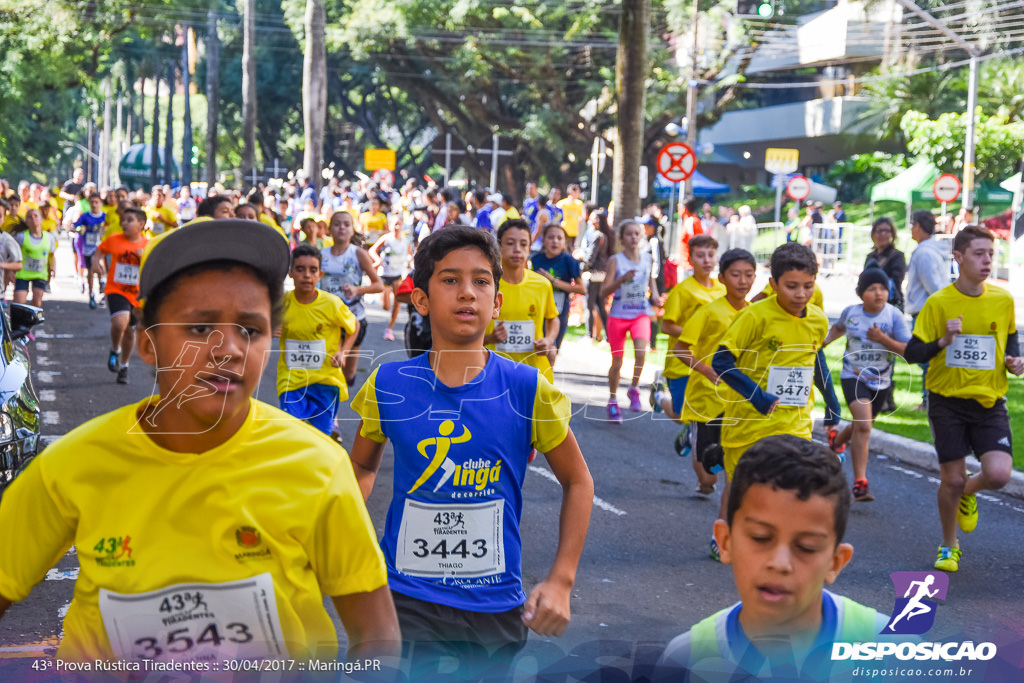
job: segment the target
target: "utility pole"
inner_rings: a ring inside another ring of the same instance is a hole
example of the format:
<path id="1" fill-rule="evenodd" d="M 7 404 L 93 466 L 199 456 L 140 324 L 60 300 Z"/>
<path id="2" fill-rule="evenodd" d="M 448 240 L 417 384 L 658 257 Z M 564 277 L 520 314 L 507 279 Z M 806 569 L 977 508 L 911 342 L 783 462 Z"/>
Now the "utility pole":
<path id="1" fill-rule="evenodd" d="M 693 0 L 693 16 L 692 20 L 693 36 L 690 77 L 688 82 L 686 107 L 687 113 L 687 126 L 686 141 L 691 150 L 695 150 L 697 137 L 696 109 L 698 78 L 697 80 L 698 54 L 699 0 Z M 693 179 L 692 175 L 685 180 L 680 201 L 684 201 L 692 195 Z"/>
<path id="2" fill-rule="evenodd" d="M 220 85 L 219 79 L 220 47 L 218 32 L 218 15 L 216 10 L 211 9 L 208 13 L 206 48 L 207 64 L 206 94 L 207 100 L 206 169 L 205 177 L 208 188 L 212 188 L 216 181 L 218 142 L 219 97 Z"/>
<path id="3" fill-rule="evenodd" d="M 943 34 L 970 56 L 967 113 L 967 123 L 965 136 L 962 186 L 963 192 L 961 206 L 973 207 L 976 130 L 976 116 L 978 83 L 977 74 L 980 51 L 974 44 L 970 43 L 934 16 L 919 7 L 911 0 L 895 0 L 903 7 Z"/>

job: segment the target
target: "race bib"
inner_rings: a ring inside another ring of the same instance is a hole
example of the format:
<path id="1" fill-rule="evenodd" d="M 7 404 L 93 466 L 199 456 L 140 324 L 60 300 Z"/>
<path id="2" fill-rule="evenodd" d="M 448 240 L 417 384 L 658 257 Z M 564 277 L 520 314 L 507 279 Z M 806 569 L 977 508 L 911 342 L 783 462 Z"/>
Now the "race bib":
<path id="1" fill-rule="evenodd" d="M 621 296 L 621 302 L 624 309 L 630 311 L 645 312 L 647 303 L 647 282 L 638 282 L 635 277 L 632 282 L 623 283 L 620 288 Z"/>
<path id="2" fill-rule="evenodd" d="M 162 222 L 153 221 L 150 230 L 151 234 L 162 234 L 165 230 L 165 226 Z"/>
<path id="3" fill-rule="evenodd" d="M 401 572 L 411 576 L 438 578 L 450 576 L 463 578 L 488 576 L 505 573 L 505 560 L 503 542 L 503 516 L 504 500 L 495 500 L 477 504 L 430 504 L 406 499 L 396 547 L 396 568 Z"/>
<path id="4" fill-rule="evenodd" d="M 105 628 L 116 658 L 126 661 L 154 660 L 163 662 L 220 661 L 226 659 L 275 659 L 289 656 L 282 637 L 271 574 L 263 574 L 234 582 L 181 584 L 146 593 L 122 594 L 100 588 L 99 606 Z"/>
<path id="5" fill-rule="evenodd" d="M 811 388 L 813 384 L 814 367 L 798 366 L 794 367 L 778 366 L 771 366 L 769 370 L 767 392 L 779 397 L 779 405 L 793 407 L 805 407 L 809 401 Z"/>
<path id="6" fill-rule="evenodd" d="M 120 284 L 128 286 L 139 286 L 139 274 L 140 270 L 139 266 L 129 264 L 119 263 L 115 265 L 114 278 L 114 282 Z"/>
<path id="7" fill-rule="evenodd" d="M 322 339 L 318 340 L 295 340 L 285 339 L 285 358 L 286 366 L 292 370 L 319 370 L 322 366 L 326 357 L 326 341 Z"/>
<path id="8" fill-rule="evenodd" d="M 535 325 L 533 321 L 507 321 L 503 321 L 508 334 L 505 342 L 500 342 L 495 344 L 495 349 L 500 352 L 507 353 L 529 353 L 534 351 L 534 337 Z"/>
<path id="9" fill-rule="evenodd" d="M 996 365 L 996 338 L 989 335 L 969 335 L 960 333 L 946 350 L 945 363 L 947 367 L 978 370 L 994 370 Z"/>
<path id="10" fill-rule="evenodd" d="M 325 275 L 321 281 L 321 285 L 324 290 L 339 297 L 343 298 L 343 289 L 344 283 L 341 276 L 333 275 Z"/>
<path id="11" fill-rule="evenodd" d="M 88 246 L 97 246 L 100 241 L 100 234 L 93 232 L 87 232 L 85 235 L 85 244 Z"/>
<path id="12" fill-rule="evenodd" d="M 868 340 L 864 340 L 851 336 L 848 340 L 846 358 L 852 368 L 859 373 L 866 371 L 875 374 L 881 374 L 887 370 L 890 362 L 888 351 L 879 344 Z"/>
<path id="13" fill-rule="evenodd" d="M 46 259 L 28 258 L 23 260 L 23 266 L 26 272 L 35 272 L 33 273 L 45 272 L 46 268 Z"/>

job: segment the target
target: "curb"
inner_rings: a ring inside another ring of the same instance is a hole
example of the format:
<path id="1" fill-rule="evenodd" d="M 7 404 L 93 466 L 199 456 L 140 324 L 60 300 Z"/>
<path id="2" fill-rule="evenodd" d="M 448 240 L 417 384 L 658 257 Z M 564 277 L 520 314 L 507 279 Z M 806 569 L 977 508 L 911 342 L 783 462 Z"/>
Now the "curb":
<path id="1" fill-rule="evenodd" d="M 870 438 L 869 445 L 870 452 L 882 454 L 900 462 L 936 474 L 940 473 L 936 450 L 931 444 L 874 429 Z M 1010 481 L 998 492 L 1024 500 L 1024 473 L 1014 470 Z M 968 471 L 977 472 L 982 466 L 975 456 L 969 455 L 966 459 Z M 827 442 L 822 420 L 815 420 L 814 434 Z"/>

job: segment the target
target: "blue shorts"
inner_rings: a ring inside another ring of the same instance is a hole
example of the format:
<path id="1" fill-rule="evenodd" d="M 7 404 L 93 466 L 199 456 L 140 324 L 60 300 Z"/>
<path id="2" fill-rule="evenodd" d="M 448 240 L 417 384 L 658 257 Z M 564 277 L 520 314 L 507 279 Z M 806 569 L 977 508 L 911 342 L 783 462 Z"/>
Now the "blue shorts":
<path id="1" fill-rule="evenodd" d="M 297 389 L 284 392 L 279 396 L 279 404 L 281 409 L 293 416 L 306 422 L 327 435 L 331 435 L 338 410 L 340 406 L 340 390 L 336 386 L 321 384 L 312 384 L 303 389 Z"/>
<path id="2" fill-rule="evenodd" d="M 672 397 L 672 402 L 673 410 L 676 415 L 680 415 L 684 405 L 685 393 L 689 378 L 689 375 L 680 377 L 667 379 L 667 383 Z"/>

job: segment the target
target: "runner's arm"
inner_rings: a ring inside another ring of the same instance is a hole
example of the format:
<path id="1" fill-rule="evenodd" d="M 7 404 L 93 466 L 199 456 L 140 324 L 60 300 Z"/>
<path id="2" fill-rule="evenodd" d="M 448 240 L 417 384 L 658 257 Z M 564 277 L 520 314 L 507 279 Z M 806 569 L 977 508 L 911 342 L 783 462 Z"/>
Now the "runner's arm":
<path id="1" fill-rule="evenodd" d="M 382 457 L 385 444 L 377 442 L 362 435 L 362 422 L 361 420 L 350 454 L 350 458 L 364 501 L 368 500 L 373 488 Z"/>
<path id="2" fill-rule="evenodd" d="M 712 368 L 727 385 L 751 403 L 758 412 L 767 415 L 778 400 L 777 397 L 764 391 L 758 384 L 736 367 L 736 357 L 726 346 L 722 345 L 715 354 L 712 361 Z"/>
<path id="3" fill-rule="evenodd" d="M 840 405 L 834 390 L 834 386 L 828 365 L 825 358 L 823 349 L 819 349 L 816 355 L 814 378 L 815 384 L 822 393 L 826 408 L 824 423 L 827 426 L 834 426 L 838 423 L 840 415 Z"/>
<path id="4" fill-rule="evenodd" d="M 693 370 L 703 375 L 714 384 L 718 384 L 720 380 L 719 376 L 712 367 L 694 357 L 691 346 L 681 341 L 677 341 L 672 351 L 676 357 Z"/>
<path id="5" fill-rule="evenodd" d="M 562 501 L 559 519 L 559 535 L 555 559 L 546 578 L 532 590 L 524 606 L 523 622 L 540 635 L 562 635 L 570 620 L 570 597 L 589 524 L 593 502 L 594 490 L 593 480 L 571 428 L 562 442 L 546 454 L 548 463 L 563 489 Z"/>
<path id="6" fill-rule="evenodd" d="M 615 292 L 621 284 L 617 279 L 617 261 L 614 259 L 609 259 L 607 264 L 605 280 L 601 288 L 601 295 L 602 301 Z"/>
<path id="7" fill-rule="evenodd" d="M 389 663 L 389 668 L 394 668 L 401 653 L 401 637 L 397 617 L 389 588 L 385 585 L 371 592 L 357 593 L 331 597 L 347 634 L 349 643 L 347 655 L 348 662 L 373 657 L 395 658 L 396 661 Z"/>
<path id="8" fill-rule="evenodd" d="M 358 249 L 357 256 L 361 270 L 370 278 L 370 284 L 365 287 L 356 287 L 357 295 L 359 295 L 383 292 L 383 283 L 377 274 L 376 269 L 372 263 L 370 257 L 364 249 Z"/>

